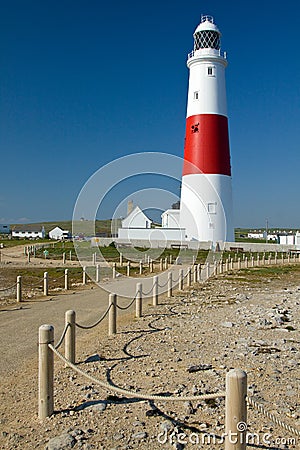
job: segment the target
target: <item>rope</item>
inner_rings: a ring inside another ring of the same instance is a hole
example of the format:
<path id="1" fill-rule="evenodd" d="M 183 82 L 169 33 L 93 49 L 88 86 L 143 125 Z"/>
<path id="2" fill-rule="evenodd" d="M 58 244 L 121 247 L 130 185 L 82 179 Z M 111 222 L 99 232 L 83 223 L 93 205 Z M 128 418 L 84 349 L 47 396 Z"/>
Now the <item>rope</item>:
<path id="1" fill-rule="evenodd" d="M 280 427 L 294 434 L 299 437 L 300 435 L 300 431 L 291 426 L 286 424 L 275 416 L 275 415 L 266 411 L 262 405 L 257 403 L 252 399 L 254 398 L 247 397 L 246 400 L 248 404 L 249 405 L 255 408 L 260 412 L 263 414 Z"/>
<path id="2" fill-rule="evenodd" d="M 165 283 L 161 285 L 158 283 L 158 287 L 163 288 L 166 286 L 167 286 L 167 285 L 169 281 L 168 279 L 166 282 L 167 283 Z"/>
<path id="3" fill-rule="evenodd" d="M 137 297 L 137 293 L 136 293 L 134 298 L 131 301 L 126 307 L 121 307 L 120 305 L 116 304 L 116 307 L 121 310 L 125 310 L 131 307 L 134 302 L 135 301 Z"/>
<path id="4" fill-rule="evenodd" d="M 43 286 L 44 279 L 40 280 L 39 282 L 35 284 L 24 284 L 23 282 L 22 287 L 29 288 L 42 287 L 40 288 L 44 287 L 40 285 L 42 284 Z"/>
<path id="5" fill-rule="evenodd" d="M 152 292 L 155 286 L 154 283 L 153 285 L 149 291 L 147 292 L 142 291 L 142 295 L 146 297 L 147 296 Z"/>
<path id="6" fill-rule="evenodd" d="M 56 345 L 55 344 L 55 349 L 58 349 L 61 345 L 65 337 L 67 331 L 70 326 L 70 323 L 68 323 L 66 324 L 60 339 Z"/>
<path id="7" fill-rule="evenodd" d="M 15 283 L 11 286 L 6 288 L 0 289 L 0 292 L 2 292 L 10 290 L 17 286 L 17 283 Z"/>
<path id="8" fill-rule="evenodd" d="M 75 323 L 78 328 L 85 329 L 91 329 L 95 327 L 105 318 L 109 311 L 112 305 L 113 304 L 110 304 L 104 313 L 97 322 L 92 325 L 87 326 L 79 324 L 77 322 Z"/>
<path id="9" fill-rule="evenodd" d="M 112 391 L 131 397 L 138 398 L 146 400 L 159 401 L 200 401 L 226 397 L 226 393 L 224 392 L 215 393 L 196 396 L 189 396 L 183 397 L 169 396 L 146 394 L 144 394 L 133 391 L 128 390 L 121 388 L 107 382 L 99 380 L 91 375 L 87 374 L 74 364 L 69 361 L 50 344 L 48 344 L 49 348 L 69 367 L 77 372 L 94 383 L 97 384 L 106 389 Z"/>

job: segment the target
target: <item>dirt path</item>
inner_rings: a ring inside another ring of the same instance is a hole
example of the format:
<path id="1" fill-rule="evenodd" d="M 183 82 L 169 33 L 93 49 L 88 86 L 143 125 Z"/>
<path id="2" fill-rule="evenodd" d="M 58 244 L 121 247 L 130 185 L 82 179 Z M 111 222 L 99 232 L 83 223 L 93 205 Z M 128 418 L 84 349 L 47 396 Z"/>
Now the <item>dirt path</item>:
<path id="1" fill-rule="evenodd" d="M 107 323 L 89 331 L 77 334 L 77 359 L 80 368 L 102 380 L 110 380 L 118 386 L 137 391 L 155 393 L 170 393 L 174 395 L 194 395 L 223 390 L 227 371 L 239 367 L 247 371 L 249 394 L 269 411 L 293 427 L 300 428 L 300 346 L 299 326 L 300 320 L 300 272 L 287 270 L 281 274 L 264 277 L 234 273 L 217 277 L 180 293 L 176 292 L 172 298 L 161 297 L 159 306 L 154 309 L 146 299 L 143 318 L 133 320 L 134 306 L 119 319 L 117 336 L 107 336 Z M 37 421 L 37 329 L 42 322 L 54 323 L 57 337 L 63 328 L 64 310 L 76 309 L 78 321 L 94 322 L 97 312 L 107 304 L 107 292 L 94 289 L 60 297 L 49 302 L 30 305 L 31 309 L 0 313 L 1 353 L 7 345 L 6 362 L 8 369 L 2 373 L 0 395 L 0 447 L 9 450 L 69 448 L 67 442 L 71 442 L 74 449 L 113 449 L 165 450 L 173 448 L 223 450 L 225 446 L 218 440 L 224 432 L 224 401 L 181 403 L 150 402 L 127 398 L 120 399 L 114 392 L 110 393 L 72 371 L 64 369 L 63 364 L 55 358 L 55 415 L 43 422 Z M 247 425 L 250 433 L 259 433 L 260 443 L 248 448 L 289 449 L 299 448 L 299 441 L 290 433 L 284 431 L 250 407 Z M 215 444 L 200 443 L 202 436 L 211 432 L 217 436 Z M 56 438 L 64 440 L 66 446 L 54 447 Z M 22 352 L 27 352 L 22 368 L 18 364 Z M 22 337 L 18 337 L 17 326 L 22 322 Z M 8 345 L 5 333 L 12 333 Z M 187 444 L 181 445 L 179 439 L 184 439 Z"/>

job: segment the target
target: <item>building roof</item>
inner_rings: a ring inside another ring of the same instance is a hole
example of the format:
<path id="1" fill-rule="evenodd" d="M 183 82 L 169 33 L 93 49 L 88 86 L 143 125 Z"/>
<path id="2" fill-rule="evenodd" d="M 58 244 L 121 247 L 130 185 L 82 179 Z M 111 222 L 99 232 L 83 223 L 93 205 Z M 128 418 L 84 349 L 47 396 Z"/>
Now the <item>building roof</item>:
<path id="1" fill-rule="evenodd" d="M 32 224 L 20 224 L 12 226 L 12 231 L 19 232 L 40 232 L 44 231 L 44 226 L 40 225 Z"/>

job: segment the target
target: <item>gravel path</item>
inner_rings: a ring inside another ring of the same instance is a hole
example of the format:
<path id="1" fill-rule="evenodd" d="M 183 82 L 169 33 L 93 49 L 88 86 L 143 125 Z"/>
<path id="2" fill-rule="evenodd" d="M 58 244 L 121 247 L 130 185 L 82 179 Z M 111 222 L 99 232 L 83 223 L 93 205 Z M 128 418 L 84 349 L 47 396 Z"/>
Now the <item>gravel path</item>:
<path id="1" fill-rule="evenodd" d="M 268 410 L 292 426 L 300 428 L 300 399 L 299 395 L 300 363 L 299 355 L 300 279 L 298 270 L 271 277 L 250 277 L 237 273 L 219 276 L 182 293 L 175 293 L 171 299 L 162 297 L 158 308 L 151 307 L 151 301 L 144 300 L 144 315 L 140 320 L 133 319 L 133 309 L 118 318 L 118 331 L 116 336 L 107 337 L 107 322 L 90 331 L 79 333 L 77 341 L 77 360 L 81 369 L 97 378 L 137 392 L 179 395 L 196 395 L 224 390 L 226 373 L 232 368 L 242 368 L 248 373 L 248 393 Z M 175 403 L 141 401 L 135 398 L 120 398 L 113 391 L 108 392 L 69 369 L 65 369 L 60 361 L 55 358 L 55 406 L 56 414 L 42 422 L 37 420 L 37 363 L 34 349 L 36 333 L 30 344 L 30 352 L 24 355 L 22 370 L 13 367 L 12 361 L 2 371 L 0 422 L 1 429 L 0 447 L 4 449 L 126 449 L 223 449 L 222 436 L 224 432 L 224 398 L 207 402 Z M 66 309 L 74 308 L 86 320 L 94 320 L 100 304 L 100 289 L 60 297 L 51 302 L 34 304 L 30 310 L 8 311 L 0 315 L 1 353 L 6 348 L 5 333 L 12 328 L 16 337 L 10 337 L 10 346 L 5 358 L 15 362 L 13 347 L 33 334 L 26 332 L 26 323 L 33 312 L 62 330 L 61 305 Z M 261 448 L 300 448 L 295 436 L 279 428 L 255 410 L 249 408 L 247 424 L 249 432 L 258 434 Z M 21 322 L 24 334 L 19 337 L 16 328 Z M 208 433 L 213 433 L 216 441 L 207 443 Z M 36 330 L 43 320 L 30 325 Z M 247 448 L 259 448 L 252 445 Z"/>

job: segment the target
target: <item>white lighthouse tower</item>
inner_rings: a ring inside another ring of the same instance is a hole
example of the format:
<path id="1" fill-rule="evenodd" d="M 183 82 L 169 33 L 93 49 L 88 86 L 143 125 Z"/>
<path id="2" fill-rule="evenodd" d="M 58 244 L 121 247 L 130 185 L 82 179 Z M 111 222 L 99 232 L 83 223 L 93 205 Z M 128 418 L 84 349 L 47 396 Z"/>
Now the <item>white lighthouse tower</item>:
<path id="1" fill-rule="evenodd" d="M 185 141 L 180 213 L 180 227 L 186 229 L 186 239 L 192 240 L 217 242 L 234 240 L 232 212 L 232 197 L 230 155 L 229 145 L 225 77 L 225 69 L 227 65 L 226 53 L 222 54 L 220 48 L 220 38 L 221 34 L 214 22 L 213 17 L 205 15 L 201 17 L 201 21 L 194 33 L 194 50 L 188 55 L 187 64 L 190 72 L 189 79 Z"/>

